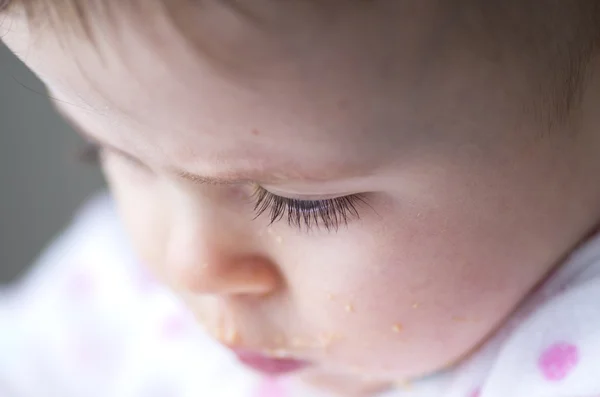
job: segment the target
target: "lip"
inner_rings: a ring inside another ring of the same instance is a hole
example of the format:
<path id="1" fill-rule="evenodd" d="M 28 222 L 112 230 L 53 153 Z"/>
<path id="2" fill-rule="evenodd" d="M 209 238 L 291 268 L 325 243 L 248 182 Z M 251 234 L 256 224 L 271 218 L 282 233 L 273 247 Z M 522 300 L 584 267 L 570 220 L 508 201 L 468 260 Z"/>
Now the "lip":
<path id="1" fill-rule="evenodd" d="M 258 372 L 271 376 L 280 376 L 299 371 L 309 366 L 308 362 L 300 360 L 284 358 L 274 358 L 255 352 L 243 350 L 234 350 L 234 352 L 241 363 Z"/>

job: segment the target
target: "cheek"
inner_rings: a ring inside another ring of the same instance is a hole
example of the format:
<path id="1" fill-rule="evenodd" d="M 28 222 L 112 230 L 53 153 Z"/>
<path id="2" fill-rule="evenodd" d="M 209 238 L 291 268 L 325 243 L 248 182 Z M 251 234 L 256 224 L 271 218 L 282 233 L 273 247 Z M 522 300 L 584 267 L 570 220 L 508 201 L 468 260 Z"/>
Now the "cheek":
<path id="1" fill-rule="evenodd" d="M 104 171 L 113 195 L 117 203 L 120 216 L 135 251 L 142 261 L 144 265 L 149 267 L 153 273 L 162 280 L 166 279 L 161 265 L 164 261 L 165 250 L 168 239 L 168 215 L 159 184 L 130 175 L 131 171 L 124 170 L 125 167 L 110 163 L 105 165 Z"/>
<path id="2" fill-rule="evenodd" d="M 400 215 L 396 219 L 403 219 L 402 227 L 390 225 L 367 225 L 360 231 L 350 230 L 303 252 L 311 252 L 296 266 L 302 270 L 291 276 L 291 280 L 298 283 L 301 316 L 312 320 L 314 327 L 320 326 L 339 338 L 331 348 L 329 359 L 342 366 L 367 373 L 374 371 L 398 378 L 419 376 L 438 370 L 467 353 L 492 331 L 519 301 L 534 281 L 534 277 L 525 277 L 523 284 L 513 282 L 516 275 L 520 273 L 511 256 L 504 255 L 505 247 L 487 243 L 480 238 L 480 230 L 465 230 L 465 219 L 450 220 L 431 217 L 408 219 Z M 453 232 L 441 233 L 442 228 Z"/>

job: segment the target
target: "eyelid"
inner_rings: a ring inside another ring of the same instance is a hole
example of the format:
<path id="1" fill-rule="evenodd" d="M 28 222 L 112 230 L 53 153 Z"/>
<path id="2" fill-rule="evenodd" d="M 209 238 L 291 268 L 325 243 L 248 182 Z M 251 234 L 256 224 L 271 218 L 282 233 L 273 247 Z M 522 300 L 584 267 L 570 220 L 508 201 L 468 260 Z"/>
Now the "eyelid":
<path id="1" fill-rule="evenodd" d="M 256 218 L 267 212 L 271 223 L 278 221 L 287 216 L 287 223 L 301 230 L 304 226 L 308 232 L 314 227 L 318 229 L 322 227 L 329 231 L 338 230 L 340 226 L 348 225 L 349 221 L 360 218 L 358 207 L 364 204 L 370 207 L 363 194 L 352 194 L 325 198 L 305 199 L 284 197 L 269 191 L 257 184 L 253 184 L 255 190 L 254 194 Z M 108 152 L 118 156 L 144 171 L 151 171 L 149 167 L 145 165 L 135 158 L 121 151 L 97 143 L 88 139 L 78 156 L 81 161 L 88 163 L 99 163 L 103 153 Z"/>
<path id="2" fill-rule="evenodd" d="M 354 194 L 350 193 L 339 193 L 317 194 L 315 193 L 307 194 L 284 192 L 280 190 L 273 188 L 270 186 L 260 185 L 260 188 L 267 190 L 269 193 L 284 199 L 302 201 L 311 202 L 315 202 L 331 200 L 342 197 L 351 196 Z"/>
<path id="3" fill-rule="evenodd" d="M 281 220 L 285 217 L 289 225 L 300 229 L 304 228 L 308 231 L 314 228 L 318 229 L 322 227 L 329 231 L 337 231 L 340 226 L 347 226 L 350 221 L 360 219 L 359 207 L 365 204 L 370 207 L 364 194 L 354 194 L 319 200 L 301 200 L 282 197 L 268 191 L 261 186 L 257 186 L 254 194 L 256 218 L 266 213 L 269 217 L 271 224 Z"/>

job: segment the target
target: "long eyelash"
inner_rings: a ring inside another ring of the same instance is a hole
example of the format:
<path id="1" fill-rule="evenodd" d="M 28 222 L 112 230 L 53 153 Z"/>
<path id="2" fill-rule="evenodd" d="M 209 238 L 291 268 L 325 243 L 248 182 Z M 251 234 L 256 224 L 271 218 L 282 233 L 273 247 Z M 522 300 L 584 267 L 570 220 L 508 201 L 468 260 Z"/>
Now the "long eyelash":
<path id="1" fill-rule="evenodd" d="M 333 230 L 337 231 L 341 225 L 346 226 L 350 220 L 361 218 L 357 206 L 368 205 L 363 195 L 358 194 L 323 200 L 301 200 L 282 197 L 275 195 L 260 187 L 256 187 L 254 195 L 256 218 L 268 212 L 270 225 L 286 217 L 289 225 L 299 228 L 305 227 L 309 230 L 322 227 L 329 231 Z M 94 142 L 86 142 L 79 151 L 77 157 L 83 163 L 95 165 L 99 164 L 102 152 L 102 148 Z"/>
<path id="2" fill-rule="evenodd" d="M 359 194 L 330 199 L 310 201 L 286 198 L 275 195 L 262 188 L 258 187 L 254 194 L 256 218 L 268 212 L 270 224 L 282 220 L 285 216 L 289 225 L 299 228 L 305 227 L 309 230 L 322 227 L 329 231 L 333 230 L 337 231 L 340 226 L 347 226 L 348 222 L 353 219 L 359 219 L 360 215 L 357 207 L 362 204 L 366 204 L 365 198 Z"/>

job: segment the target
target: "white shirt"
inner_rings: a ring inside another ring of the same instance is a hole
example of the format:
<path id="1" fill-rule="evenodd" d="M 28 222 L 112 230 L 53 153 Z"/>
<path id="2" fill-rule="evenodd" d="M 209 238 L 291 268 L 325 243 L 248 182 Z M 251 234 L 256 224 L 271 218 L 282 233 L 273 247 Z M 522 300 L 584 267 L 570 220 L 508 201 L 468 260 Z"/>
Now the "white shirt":
<path id="1" fill-rule="evenodd" d="M 241 366 L 231 354 L 210 339 L 195 323 L 191 315 L 176 298 L 152 279 L 142 268 L 129 248 L 110 199 L 103 196 L 92 201 L 81 211 L 67 231 L 48 249 L 24 280 L 0 293 L 0 397 L 108 397 L 325 397 L 322 393 L 289 382 L 264 379 Z M 577 251 L 517 310 L 500 331 L 466 361 L 449 371 L 384 393 L 384 397 L 600 397 L 600 235 Z"/>

